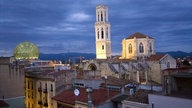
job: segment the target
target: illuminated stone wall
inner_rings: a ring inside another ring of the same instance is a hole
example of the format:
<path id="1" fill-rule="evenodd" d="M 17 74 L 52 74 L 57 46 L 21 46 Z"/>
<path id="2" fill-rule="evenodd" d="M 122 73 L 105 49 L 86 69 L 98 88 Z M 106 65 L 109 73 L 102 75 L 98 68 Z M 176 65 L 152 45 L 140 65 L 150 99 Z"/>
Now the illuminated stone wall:
<path id="1" fill-rule="evenodd" d="M 108 21 L 108 7 L 103 5 L 98 5 L 96 8 L 96 17 L 95 28 L 95 32 L 96 48 L 96 58 L 99 59 L 104 59 L 111 58 L 111 42 L 110 37 L 111 39 L 110 34 L 110 23 Z"/>

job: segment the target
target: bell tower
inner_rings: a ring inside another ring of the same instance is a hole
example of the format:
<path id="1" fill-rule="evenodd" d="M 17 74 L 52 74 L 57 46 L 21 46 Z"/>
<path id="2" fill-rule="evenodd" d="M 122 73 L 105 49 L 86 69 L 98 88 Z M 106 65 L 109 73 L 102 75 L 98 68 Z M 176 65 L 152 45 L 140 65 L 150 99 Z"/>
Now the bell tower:
<path id="1" fill-rule="evenodd" d="M 96 6 L 96 16 L 95 29 L 95 33 L 96 49 L 96 58 L 99 59 L 106 59 L 111 58 L 111 45 L 110 28 L 110 24 L 108 20 L 108 7 L 103 5 L 100 5 Z"/>

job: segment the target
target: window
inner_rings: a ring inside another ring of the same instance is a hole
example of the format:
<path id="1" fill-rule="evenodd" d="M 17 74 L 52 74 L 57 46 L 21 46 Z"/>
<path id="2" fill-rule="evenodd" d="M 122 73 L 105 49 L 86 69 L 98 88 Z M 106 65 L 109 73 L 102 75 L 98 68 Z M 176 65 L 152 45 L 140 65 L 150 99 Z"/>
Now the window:
<path id="1" fill-rule="evenodd" d="M 45 83 L 45 89 L 47 89 L 47 83 Z"/>
<path id="2" fill-rule="evenodd" d="M 105 22 L 107 18 L 106 14 L 107 14 L 105 10 Z"/>
<path id="3" fill-rule="evenodd" d="M 40 81 L 39 83 L 40 87 L 39 85 L 40 89 L 42 86 Z"/>
<path id="4" fill-rule="evenodd" d="M 167 68 L 170 68 L 170 62 L 167 63 Z"/>
<path id="5" fill-rule="evenodd" d="M 33 91 L 33 81 L 31 81 L 32 89 Z"/>
<path id="6" fill-rule="evenodd" d="M 51 91 L 53 91 L 53 84 L 51 84 Z"/>
<path id="7" fill-rule="evenodd" d="M 32 93 L 31 97 L 33 100 L 34 97 L 33 90 Z"/>
<path id="8" fill-rule="evenodd" d="M 132 54 L 132 45 L 130 43 L 128 49 L 130 54 L 131 52 Z"/>
<path id="9" fill-rule="evenodd" d="M 30 92 L 28 90 L 28 98 L 30 98 Z"/>
<path id="10" fill-rule="evenodd" d="M 28 101 L 28 108 L 30 108 L 30 103 Z"/>
<path id="11" fill-rule="evenodd" d="M 106 27 L 106 36 L 108 40 L 108 27 Z"/>
<path id="12" fill-rule="evenodd" d="M 152 52 L 152 44 L 150 42 L 150 46 L 149 49 L 150 47 L 149 52 Z"/>
<path id="13" fill-rule="evenodd" d="M 28 79 L 28 90 L 30 87 L 30 81 Z"/>
<path id="14" fill-rule="evenodd" d="M 143 53 L 144 51 L 143 44 L 141 42 L 139 45 L 139 53 Z"/>
<path id="15" fill-rule="evenodd" d="M 99 11 L 98 14 L 98 19 L 97 19 L 99 22 Z"/>
<path id="16" fill-rule="evenodd" d="M 97 34 L 99 40 L 99 31 L 97 31 Z"/>
<path id="17" fill-rule="evenodd" d="M 103 13 L 101 11 L 101 21 L 103 21 Z"/>
<path id="18" fill-rule="evenodd" d="M 82 83 L 74 83 L 74 86 L 79 87 L 84 87 L 84 84 Z"/>
<path id="19" fill-rule="evenodd" d="M 103 40 L 104 36 L 104 32 L 102 27 L 101 32 L 101 37 Z"/>
<path id="20" fill-rule="evenodd" d="M 104 50 L 104 45 L 102 45 L 102 50 Z"/>

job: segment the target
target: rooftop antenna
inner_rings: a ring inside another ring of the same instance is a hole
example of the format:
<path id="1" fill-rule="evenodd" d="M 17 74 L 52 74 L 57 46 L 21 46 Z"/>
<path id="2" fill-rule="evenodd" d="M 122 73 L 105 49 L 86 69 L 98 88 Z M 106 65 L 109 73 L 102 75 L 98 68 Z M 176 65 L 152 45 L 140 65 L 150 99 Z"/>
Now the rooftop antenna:
<path id="1" fill-rule="evenodd" d="M 105 86 L 107 90 L 107 97 L 109 97 L 109 88 L 107 86 L 107 76 L 106 75 L 104 76 L 105 80 Z"/>
<path id="2" fill-rule="evenodd" d="M 93 89 L 90 87 L 89 86 L 86 90 L 86 91 L 88 94 L 88 108 L 92 108 L 92 95 Z"/>

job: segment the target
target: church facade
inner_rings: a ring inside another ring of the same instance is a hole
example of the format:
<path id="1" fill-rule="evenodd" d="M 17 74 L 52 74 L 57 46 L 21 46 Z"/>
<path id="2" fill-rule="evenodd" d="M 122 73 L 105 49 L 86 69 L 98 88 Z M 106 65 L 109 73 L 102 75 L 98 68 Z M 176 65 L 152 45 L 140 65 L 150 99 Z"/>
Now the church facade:
<path id="1" fill-rule="evenodd" d="M 154 54 L 155 54 L 154 38 L 151 37 L 141 33 L 137 32 L 128 37 L 123 39 L 122 42 L 122 54 L 121 59 L 139 59 L 146 58 Z"/>

